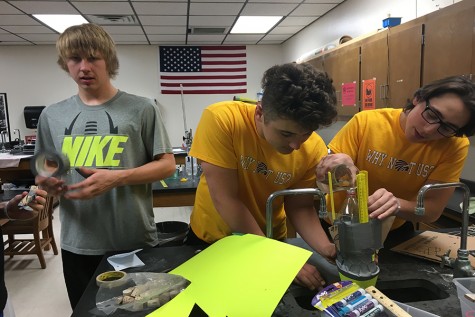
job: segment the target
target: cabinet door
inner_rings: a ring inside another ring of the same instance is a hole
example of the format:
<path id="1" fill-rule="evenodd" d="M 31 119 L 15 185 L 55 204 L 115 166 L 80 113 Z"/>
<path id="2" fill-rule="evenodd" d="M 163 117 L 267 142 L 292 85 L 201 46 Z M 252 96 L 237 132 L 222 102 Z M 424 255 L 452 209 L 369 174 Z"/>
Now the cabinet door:
<path id="1" fill-rule="evenodd" d="M 353 45 L 340 48 L 325 55 L 324 64 L 324 68 L 333 80 L 333 84 L 337 93 L 337 104 L 339 119 L 342 120 L 352 116 L 359 111 L 359 52 L 359 45 Z M 342 106 L 342 84 L 347 83 L 352 83 L 356 82 L 355 97 L 355 106 Z"/>
<path id="2" fill-rule="evenodd" d="M 423 25 L 421 24 L 401 30 L 401 28 L 393 28 L 389 29 L 389 75 L 388 79 L 389 85 L 388 93 L 387 97 L 389 106 L 395 108 L 403 108 L 406 104 L 408 99 L 411 100 L 415 91 L 420 87 L 421 83 L 422 47 L 422 39 Z"/>
<path id="3" fill-rule="evenodd" d="M 361 80 L 367 80 L 374 79 L 376 80 L 375 91 L 376 108 L 380 108 L 389 107 L 388 96 L 388 36 L 387 29 L 381 32 L 372 36 L 361 44 Z"/>
<path id="4" fill-rule="evenodd" d="M 306 62 L 308 63 L 315 67 L 315 68 L 320 70 L 324 70 L 323 62 L 324 60 L 324 56 L 322 55 L 320 55 Z"/>
<path id="5" fill-rule="evenodd" d="M 423 60 L 423 85 L 438 79 L 453 75 L 468 75 L 472 73 L 473 56 L 474 26 L 475 8 L 471 7 L 460 11 L 437 15 L 432 17 L 425 22 L 425 37 Z"/>

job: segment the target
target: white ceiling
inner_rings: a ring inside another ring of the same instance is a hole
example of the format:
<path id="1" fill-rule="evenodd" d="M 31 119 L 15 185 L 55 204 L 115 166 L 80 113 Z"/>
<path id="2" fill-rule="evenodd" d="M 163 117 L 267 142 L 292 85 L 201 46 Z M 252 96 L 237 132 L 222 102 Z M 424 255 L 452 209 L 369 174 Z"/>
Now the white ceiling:
<path id="1" fill-rule="evenodd" d="M 0 0 L 0 45 L 34 45 L 55 44 L 59 34 L 32 17 L 32 14 L 82 14 L 88 21 L 101 25 L 110 33 L 117 44 L 174 45 L 203 45 L 208 44 L 221 45 L 240 44 L 244 45 L 263 44 L 281 44 L 345 0 L 150 0 L 24 0 L 6 1 Z M 266 34 L 228 34 L 239 15 L 262 15 L 283 16 L 283 20 Z M 212 28 L 223 28 L 224 32 L 217 34 L 191 34 L 189 30 L 202 27 L 208 32 Z"/>

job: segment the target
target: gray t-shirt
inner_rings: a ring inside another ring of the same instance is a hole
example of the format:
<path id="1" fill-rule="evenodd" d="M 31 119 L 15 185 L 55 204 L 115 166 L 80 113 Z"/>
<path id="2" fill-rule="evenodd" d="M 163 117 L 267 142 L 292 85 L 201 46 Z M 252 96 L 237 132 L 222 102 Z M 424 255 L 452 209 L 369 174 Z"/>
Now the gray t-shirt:
<path id="1" fill-rule="evenodd" d="M 172 148 L 158 109 L 151 100 L 120 91 L 112 99 L 102 105 L 94 106 L 86 106 L 77 95 L 45 108 L 40 117 L 35 152 L 45 151 L 49 149 L 64 153 L 69 157 L 71 168 L 64 178 L 67 184 L 76 183 L 85 179 L 74 169 L 78 167 L 125 169 L 138 167 L 152 161 L 154 156 L 163 153 L 172 153 Z M 60 197 L 61 248 L 77 254 L 90 255 L 100 255 L 110 251 L 119 251 L 157 245 L 158 241 L 154 218 L 152 202 L 152 184 L 141 184 L 118 187 L 89 200 L 71 200 Z"/>

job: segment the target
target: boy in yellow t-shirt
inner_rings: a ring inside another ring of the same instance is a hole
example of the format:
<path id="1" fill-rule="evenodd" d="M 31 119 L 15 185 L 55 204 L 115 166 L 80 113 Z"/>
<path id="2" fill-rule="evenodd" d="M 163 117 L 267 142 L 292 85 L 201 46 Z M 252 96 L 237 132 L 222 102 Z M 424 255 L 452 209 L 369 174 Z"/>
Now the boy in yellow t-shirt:
<path id="1" fill-rule="evenodd" d="M 266 202 L 270 194 L 278 190 L 315 187 L 315 169 L 318 162 L 327 152 L 324 142 L 314 131 L 320 127 L 330 125 L 336 116 L 336 100 L 335 91 L 330 78 L 310 65 L 289 63 L 272 67 L 265 72 L 262 80 L 263 94 L 262 101 L 256 105 L 233 101 L 227 101 L 214 104 L 205 109 L 197 128 L 190 155 L 200 159 L 203 172 L 197 189 L 196 198 L 190 220 L 190 229 L 185 243 L 192 244 L 210 244 L 233 233 L 250 233 L 264 236 L 266 225 Z M 288 196 L 274 199 L 273 227 L 274 237 L 281 240 L 286 238 L 286 216 L 309 246 L 327 259 L 335 258 L 335 246 L 329 241 L 322 228 L 313 204 L 313 195 Z M 317 267 L 306 264 L 297 276 L 295 281 L 312 289 L 319 288 L 325 283 Z"/>
<path id="2" fill-rule="evenodd" d="M 360 170 L 367 170 L 369 190 L 368 207 L 371 218 L 384 219 L 396 215 L 392 230 L 399 228 L 407 221 L 407 225 L 412 226 L 411 222 L 434 222 L 439 218 L 455 188 L 449 188 L 430 191 L 425 195 L 425 213 L 421 216 L 415 216 L 416 199 L 419 189 L 426 184 L 437 183 L 458 182 L 468 152 L 469 142 L 467 137 L 475 134 L 475 84 L 465 77 L 455 76 L 439 80 L 422 87 L 415 92 L 413 100 L 403 109 L 380 109 L 360 112 L 353 117 L 335 136 L 329 144 L 331 153 L 320 162 L 317 169 L 317 178 L 322 180 L 329 169 L 338 164 L 354 165 Z M 339 210 L 341 201 L 337 201 L 334 209 Z"/>

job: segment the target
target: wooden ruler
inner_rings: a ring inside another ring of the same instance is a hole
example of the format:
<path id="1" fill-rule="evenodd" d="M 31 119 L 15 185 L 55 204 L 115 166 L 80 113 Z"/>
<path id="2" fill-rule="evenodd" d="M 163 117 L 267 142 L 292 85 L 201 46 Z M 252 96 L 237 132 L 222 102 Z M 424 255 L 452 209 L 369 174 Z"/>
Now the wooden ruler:
<path id="1" fill-rule="evenodd" d="M 373 286 L 370 286 L 365 289 L 368 294 L 369 294 L 381 304 L 385 309 L 387 311 L 391 312 L 394 316 L 401 317 L 411 317 L 411 315 L 405 311 L 405 310 L 400 307 L 390 299 L 383 294 L 383 293 Z"/>

